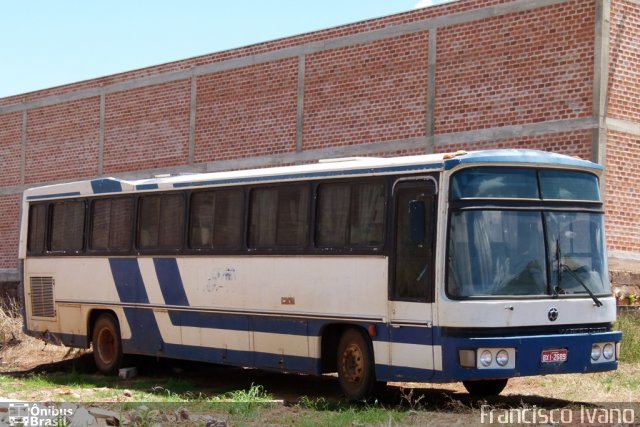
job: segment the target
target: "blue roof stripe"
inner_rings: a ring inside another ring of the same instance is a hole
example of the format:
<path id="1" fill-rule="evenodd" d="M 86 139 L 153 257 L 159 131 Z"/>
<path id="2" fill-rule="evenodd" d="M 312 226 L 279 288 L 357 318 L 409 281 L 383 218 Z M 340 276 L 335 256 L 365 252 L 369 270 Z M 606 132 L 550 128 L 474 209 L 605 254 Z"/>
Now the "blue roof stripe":
<path id="1" fill-rule="evenodd" d="M 47 199 L 58 198 L 76 196 L 80 196 L 81 194 L 82 193 L 76 191 L 76 192 L 59 193 L 53 194 L 37 195 L 27 196 L 27 200 L 38 200 Z"/>
<path id="2" fill-rule="evenodd" d="M 251 183 L 268 182 L 278 182 L 291 180 L 321 178 L 326 177 L 337 177 L 361 175 L 374 174 L 383 174 L 401 172 L 416 172 L 436 170 L 442 168 L 443 164 L 441 161 L 436 163 L 417 165 L 403 166 L 385 167 L 381 168 L 373 167 L 358 169 L 338 171 L 325 171 L 317 172 L 297 173 L 285 175 L 265 176 L 259 176 L 202 181 L 198 181 L 179 183 L 173 184 L 174 188 L 181 188 L 197 186 L 217 185 Z"/>
<path id="3" fill-rule="evenodd" d="M 96 179 L 91 181 L 92 191 L 93 189 L 94 194 L 113 193 L 118 192 L 122 192 L 122 186 L 121 182 L 114 179 Z"/>
<path id="4" fill-rule="evenodd" d="M 158 184 L 154 184 L 144 184 L 136 185 L 136 190 L 150 190 L 159 189 Z"/>

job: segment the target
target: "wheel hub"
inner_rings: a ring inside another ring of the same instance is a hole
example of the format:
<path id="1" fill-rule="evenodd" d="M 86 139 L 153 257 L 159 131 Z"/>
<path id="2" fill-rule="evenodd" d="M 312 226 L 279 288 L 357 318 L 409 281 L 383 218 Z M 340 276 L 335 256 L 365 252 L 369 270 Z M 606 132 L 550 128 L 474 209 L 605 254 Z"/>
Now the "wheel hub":
<path id="1" fill-rule="evenodd" d="M 345 380 L 351 383 L 357 383 L 362 381 L 364 370 L 364 358 L 361 350 L 356 344 L 352 344 L 345 348 L 342 356 L 343 376 Z"/>
<path id="2" fill-rule="evenodd" d="M 107 364 L 111 363 L 114 360 L 116 352 L 116 340 L 114 335 L 108 329 L 104 329 L 99 332 L 98 338 L 98 344 L 97 349 L 99 353 L 101 359 Z"/>

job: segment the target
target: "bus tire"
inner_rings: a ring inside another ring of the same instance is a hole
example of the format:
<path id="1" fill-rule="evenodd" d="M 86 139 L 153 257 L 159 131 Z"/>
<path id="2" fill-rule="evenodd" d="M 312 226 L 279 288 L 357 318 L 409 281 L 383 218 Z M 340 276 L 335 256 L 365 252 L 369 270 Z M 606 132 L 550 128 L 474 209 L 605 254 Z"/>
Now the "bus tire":
<path id="1" fill-rule="evenodd" d="M 506 386 L 509 379 L 493 379 L 491 380 L 484 380 L 464 381 L 463 384 L 467 391 L 472 395 L 480 397 L 495 396 L 501 393 Z"/>
<path id="2" fill-rule="evenodd" d="M 373 358 L 372 346 L 370 341 L 361 330 L 353 328 L 348 328 L 342 335 L 338 344 L 337 361 L 338 378 L 341 389 L 347 398 L 352 401 L 356 401 L 365 400 L 373 396 L 376 390 L 377 383 L 375 375 L 375 368 Z"/>
<path id="3" fill-rule="evenodd" d="M 99 315 L 94 325 L 92 337 L 93 351 L 94 360 L 99 372 L 108 375 L 115 373 L 121 366 L 123 358 L 121 337 L 117 319 L 112 313 L 104 313 Z"/>

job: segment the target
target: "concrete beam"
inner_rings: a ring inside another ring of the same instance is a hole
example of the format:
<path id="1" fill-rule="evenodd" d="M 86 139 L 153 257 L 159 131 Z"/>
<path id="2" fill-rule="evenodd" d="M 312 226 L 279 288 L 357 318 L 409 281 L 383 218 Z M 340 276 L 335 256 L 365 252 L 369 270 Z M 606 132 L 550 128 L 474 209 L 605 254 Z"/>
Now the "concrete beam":
<path id="1" fill-rule="evenodd" d="M 593 91 L 593 118 L 598 122 L 599 130 L 593 132 L 592 145 L 592 161 L 604 165 L 606 164 L 606 138 L 605 119 L 607 115 L 608 101 L 609 57 L 610 22 L 611 8 L 611 0 L 596 0 L 595 44 L 594 49 L 594 68 Z M 602 183 L 602 191 L 604 192 L 604 183 Z"/>
<path id="2" fill-rule="evenodd" d="M 565 120 L 499 127 L 439 135 L 434 136 L 434 142 L 436 146 L 448 145 L 462 143 L 484 142 L 518 137 L 537 136 L 548 134 L 574 131 L 595 129 L 599 124 L 590 117 L 581 119 Z"/>
<path id="3" fill-rule="evenodd" d="M 21 280 L 21 276 L 18 269 L 0 269 L 0 283 L 5 282 L 18 282 Z"/>
<path id="4" fill-rule="evenodd" d="M 426 142 L 426 153 L 433 153 L 434 151 L 435 108 L 436 102 L 436 86 L 437 44 L 437 28 L 429 29 L 428 44 L 428 62 L 427 99 L 426 130 L 427 144 Z"/>
<path id="5" fill-rule="evenodd" d="M 606 128 L 613 131 L 630 134 L 636 136 L 640 136 L 640 123 L 636 122 L 633 122 L 607 117 L 605 122 L 606 124 Z"/>

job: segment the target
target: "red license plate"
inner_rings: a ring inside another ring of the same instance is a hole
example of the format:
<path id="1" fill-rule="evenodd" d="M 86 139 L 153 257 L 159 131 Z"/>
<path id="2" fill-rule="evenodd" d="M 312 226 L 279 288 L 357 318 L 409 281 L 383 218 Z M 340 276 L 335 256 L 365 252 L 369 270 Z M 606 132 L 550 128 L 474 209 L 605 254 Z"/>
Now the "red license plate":
<path id="1" fill-rule="evenodd" d="M 568 357 L 568 351 L 565 349 L 554 349 L 550 350 L 543 350 L 541 357 L 541 363 L 559 363 L 566 362 Z"/>

